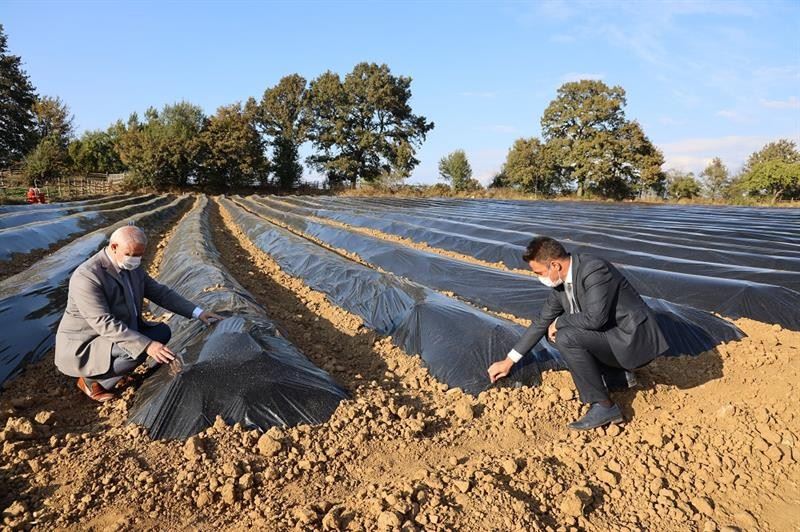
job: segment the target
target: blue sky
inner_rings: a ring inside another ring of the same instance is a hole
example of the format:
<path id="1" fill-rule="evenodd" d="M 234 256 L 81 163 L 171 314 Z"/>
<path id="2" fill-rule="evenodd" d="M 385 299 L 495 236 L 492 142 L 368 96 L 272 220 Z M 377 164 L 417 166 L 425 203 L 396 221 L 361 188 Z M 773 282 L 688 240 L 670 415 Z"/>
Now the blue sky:
<path id="1" fill-rule="evenodd" d="M 12 53 L 22 56 L 28 73 L 41 94 L 60 96 L 72 109 L 79 130 L 102 128 L 132 112 L 185 99 L 212 113 L 218 106 L 260 95 L 284 75 L 297 72 L 310 79 L 328 69 L 344 74 L 360 61 L 387 63 L 395 74 L 412 76 L 413 108 L 437 124 L 418 154 L 421 162 L 409 182 L 436 182 L 438 158 L 458 148 L 466 150 L 476 177 L 486 182 L 501 166 L 514 139 L 540 135 L 540 116 L 563 82 L 587 77 L 622 86 L 628 94 L 627 116 L 641 122 L 648 136 L 664 151 L 668 166 L 699 172 L 712 157 L 719 156 L 734 171 L 751 152 L 777 137 L 800 141 L 800 1 L 602 2 L 365 2 L 46 2 L 5 0 L 0 10 Z"/>

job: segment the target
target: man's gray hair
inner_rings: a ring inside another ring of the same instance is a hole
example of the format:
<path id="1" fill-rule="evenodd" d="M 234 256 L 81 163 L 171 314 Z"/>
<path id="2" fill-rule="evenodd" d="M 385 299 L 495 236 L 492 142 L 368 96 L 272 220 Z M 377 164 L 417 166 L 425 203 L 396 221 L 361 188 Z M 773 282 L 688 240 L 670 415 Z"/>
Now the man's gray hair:
<path id="1" fill-rule="evenodd" d="M 126 243 L 147 245 L 147 236 L 141 228 L 131 225 L 124 226 L 117 229 L 111 234 L 109 243 L 125 244 Z"/>

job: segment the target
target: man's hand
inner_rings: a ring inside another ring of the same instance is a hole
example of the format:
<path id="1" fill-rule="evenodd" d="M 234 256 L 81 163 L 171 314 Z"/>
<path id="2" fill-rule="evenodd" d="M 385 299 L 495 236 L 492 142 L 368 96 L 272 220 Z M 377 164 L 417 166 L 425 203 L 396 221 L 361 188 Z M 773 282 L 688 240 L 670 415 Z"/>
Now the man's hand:
<path id="1" fill-rule="evenodd" d="M 554 321 L 549 325 L 548 330 L 548 336 L 549 340 L 553 343 L 555 343 L 556 339 L 557 330 L 556 326 L 556 322 Z"/>
<path id="2" fill-rule="evenodd" d="M 508 375 L 514 363 L 509 357 L 504 360 L 493 363 L 488 369 L 489 377 L 492 383 L 496 382 L 499 379 L 505 377 Z"/>
<path id="3" fill-rule="evenodd" d="M 147 346 L 146 351 L 147 355 L 152 358 L 157 362 L 161 364 L 166 364 L 175 359 L 175 354 L 165 345 L 157 341 L 153 341 Z"/>
<path id="4" fill-rule="evenodd" d="M 210 325 L 219 321 L 221 321 L 225 318 L 212 312 L 207 311 L 203 311 L 198 317 L 205 325 Z"/>

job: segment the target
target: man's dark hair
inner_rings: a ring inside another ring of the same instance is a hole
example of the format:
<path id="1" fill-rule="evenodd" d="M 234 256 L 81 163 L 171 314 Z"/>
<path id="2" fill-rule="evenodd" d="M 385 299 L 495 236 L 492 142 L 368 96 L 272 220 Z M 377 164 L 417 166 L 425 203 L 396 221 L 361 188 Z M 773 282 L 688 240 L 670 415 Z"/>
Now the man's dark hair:
<path id="1" fill-rule="evenodd" d="M 568 257 L 566 250 L 558 241 L 552 238 L 544 236 L 540 236 L 533 239 L 528 245 L 523 255 L 523 259 L 527 262 L 534 261 L 544 263 L 554 260 L 563 259 Z"/>

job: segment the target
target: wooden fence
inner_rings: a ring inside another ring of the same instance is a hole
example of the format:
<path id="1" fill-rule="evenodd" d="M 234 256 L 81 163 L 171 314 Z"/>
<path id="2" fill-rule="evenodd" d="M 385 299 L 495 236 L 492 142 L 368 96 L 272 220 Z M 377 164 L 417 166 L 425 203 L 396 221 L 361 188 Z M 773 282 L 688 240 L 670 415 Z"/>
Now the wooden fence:
<path id="1" fill-rule="evenodd" d="M 121 185 L 127 174 L 90 173 L 85 175 L 68 176 L 39 181 L 39 187 L 45 194 L 48 201 L 67 200 L 81 197 L 110 194 Z M 0 171 L 0 203 L 25 203 L 30 181 L 20 171 L 14 170 Z"/>

